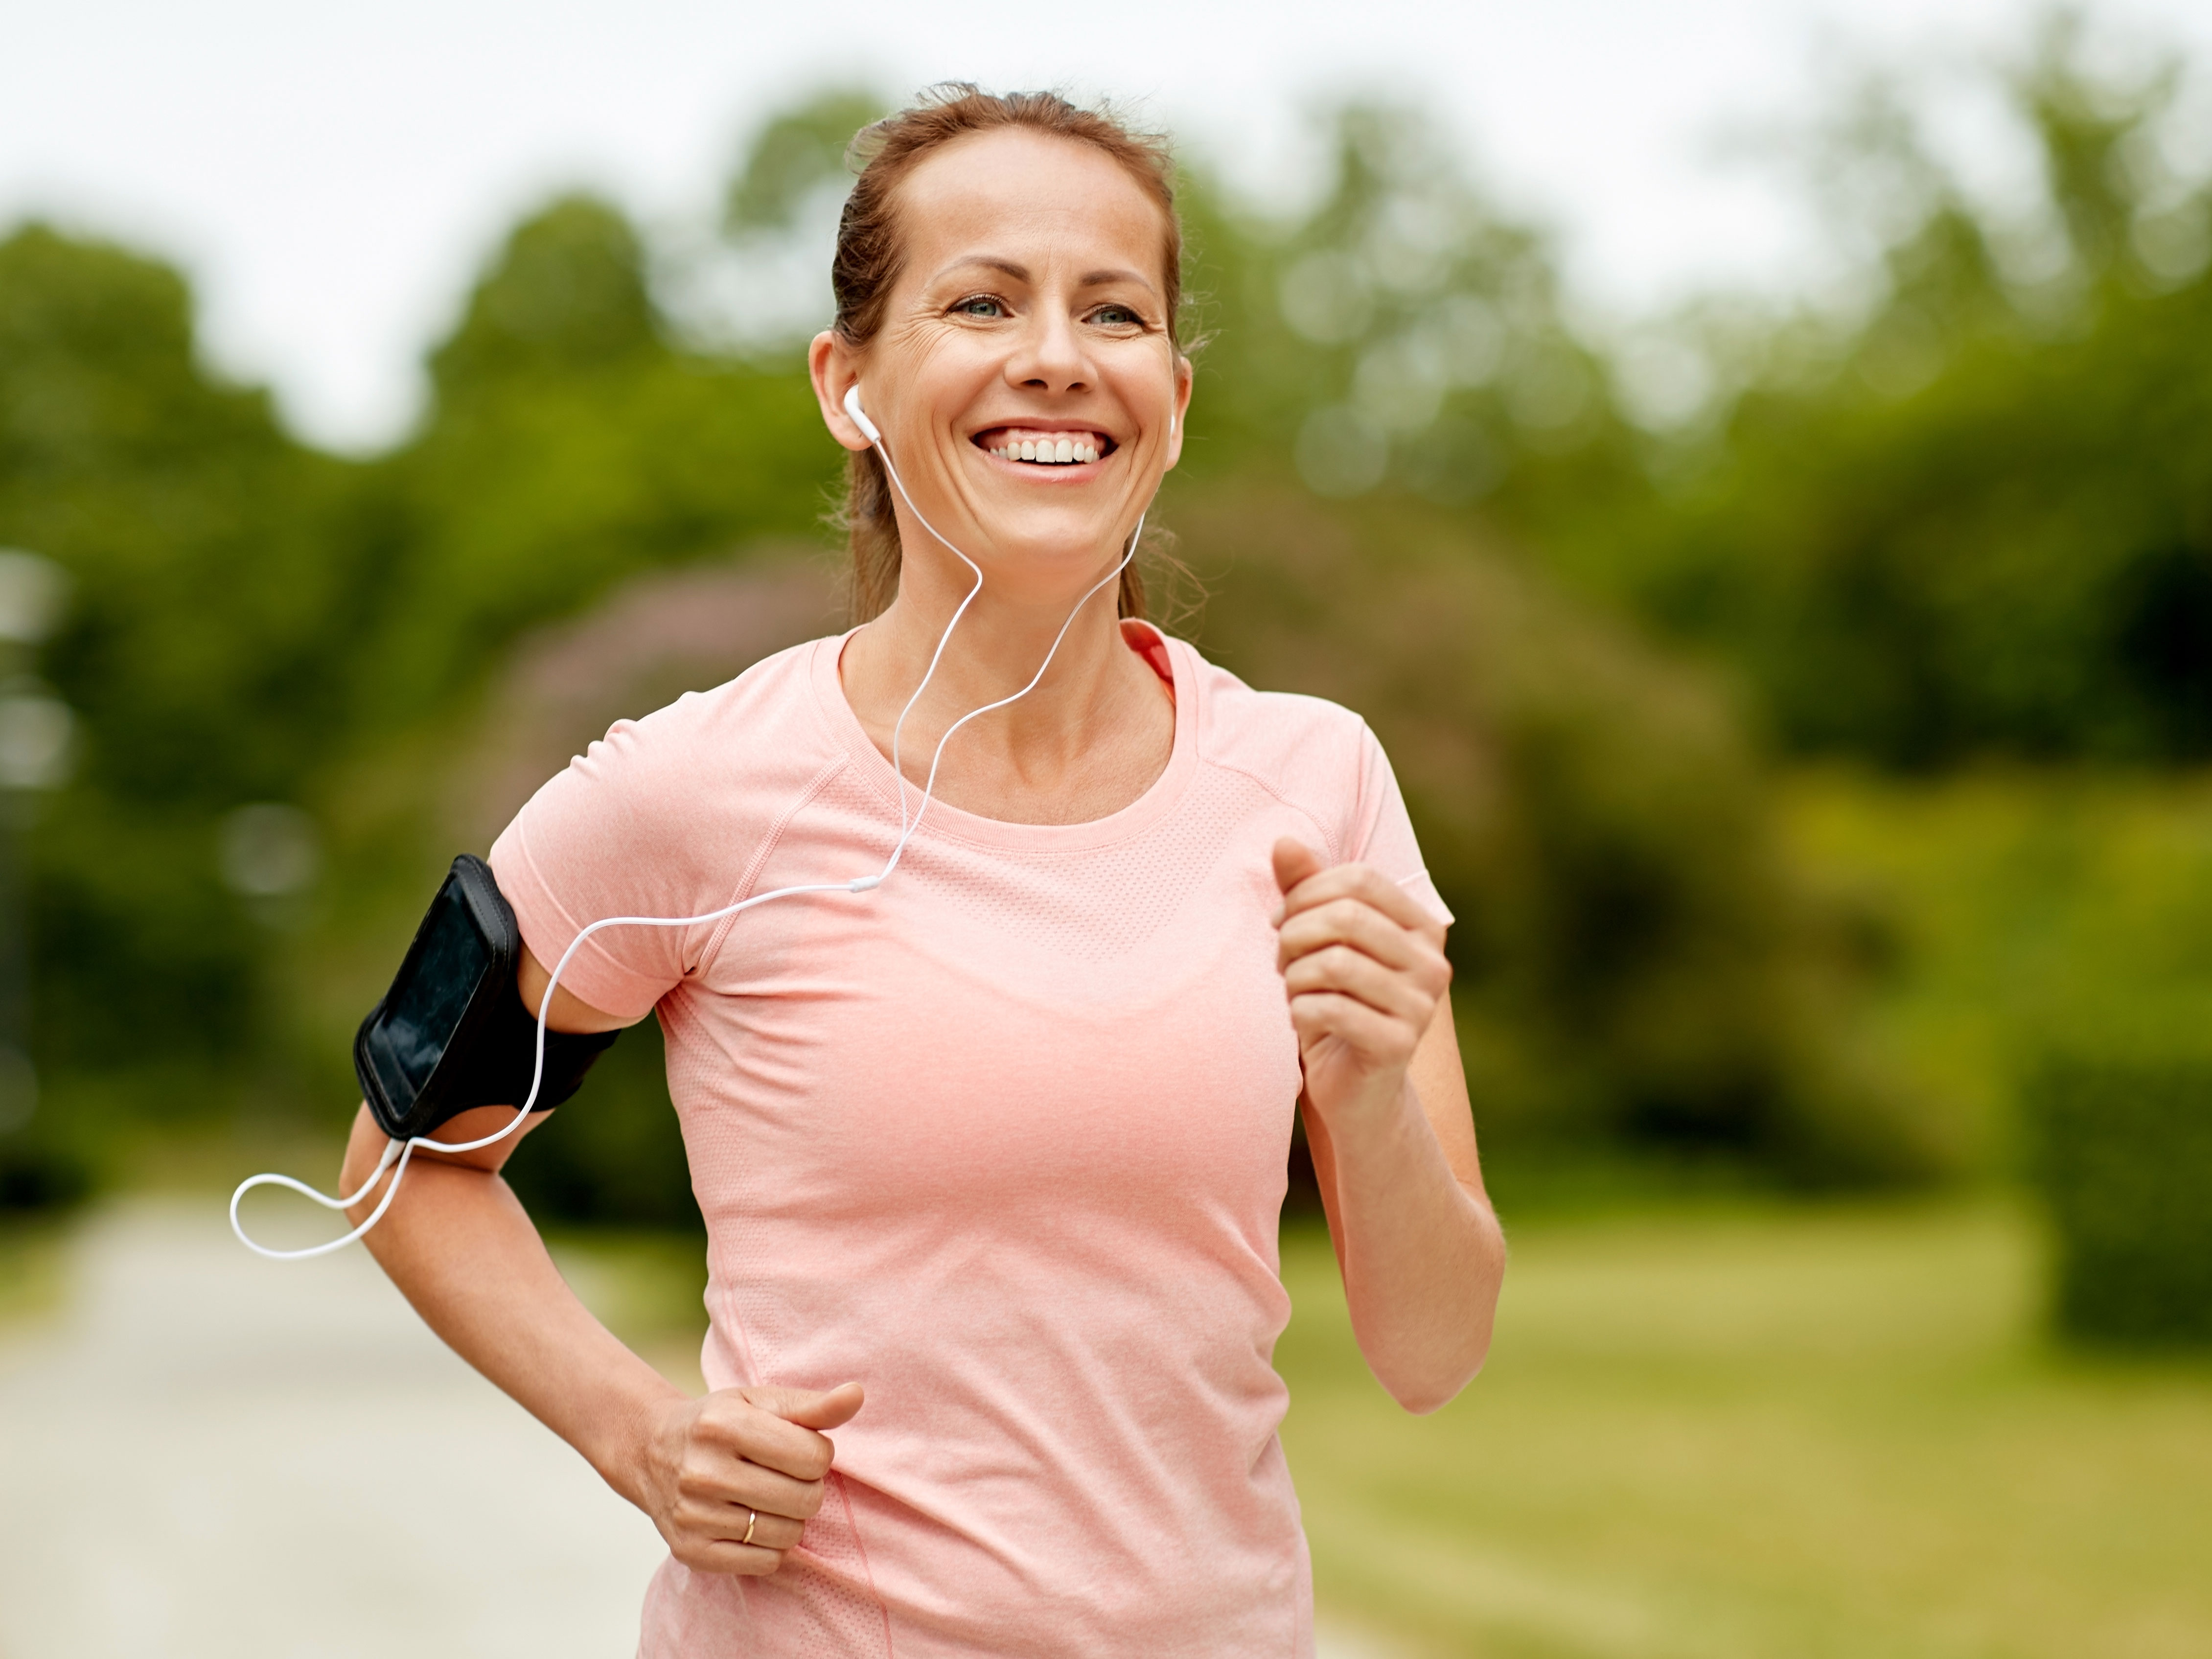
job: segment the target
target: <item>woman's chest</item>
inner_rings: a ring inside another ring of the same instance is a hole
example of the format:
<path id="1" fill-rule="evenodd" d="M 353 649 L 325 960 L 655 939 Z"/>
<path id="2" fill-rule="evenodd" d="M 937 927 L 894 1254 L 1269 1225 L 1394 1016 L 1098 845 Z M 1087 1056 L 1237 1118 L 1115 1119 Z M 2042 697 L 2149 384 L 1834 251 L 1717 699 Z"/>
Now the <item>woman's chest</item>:
<path id="1" fill-rule="evenodd" d="M 976 1205 L 1009 1211 L 1225 1202 L 1240 1211 L 1279 1192 L 1300 1070 L 1278 971 L 1263 823 L 1133 873 L 1091 856 L 1019 860 L 921 849 L 867 905 L 836 895 L 732 931 L 708 971 L 667 1004 L 672 1083 L 693 1147 L 742 1164 L 757 1206 L 772 1171 L 773 1203 L 826 1212 Z"/>

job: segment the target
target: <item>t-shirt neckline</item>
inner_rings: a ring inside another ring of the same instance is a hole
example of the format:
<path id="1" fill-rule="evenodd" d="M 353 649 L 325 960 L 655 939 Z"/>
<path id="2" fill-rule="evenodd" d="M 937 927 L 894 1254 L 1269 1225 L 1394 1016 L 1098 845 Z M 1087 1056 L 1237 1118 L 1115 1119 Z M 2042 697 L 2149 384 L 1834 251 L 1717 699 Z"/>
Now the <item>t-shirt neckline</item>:
<path id="1" fill-rule="evenodd" d="M 934 799 L 928 804 L 921 836 L 939 836 L 971 844 L 1038 850 L 1073 850 L 1113 843 L 1144 831 L 1175 809 L 1195 763 L 1200 689 L 1187 647 L 1150 623 L 1126 618 L 1121 626 L 1146 628 L 1161 641 L 1173 670 L 1174 737 L 1169 763 L 1145 792 L 1127 805 L 1101 818 L 1068 824 L 1030 824 L 985 817 Z M 876 747 L 845 697 L 839 672 L 839 659 L 856 629 L 816 641 L 811 668 L 812 686 L 820 711 L 854 764 L 854 771 L 881 798 L 895 818 L 898 810 L 898 781 L 889 759 Z M 908 808 L 919 804 L 920 787 L 908 784 Z"/>

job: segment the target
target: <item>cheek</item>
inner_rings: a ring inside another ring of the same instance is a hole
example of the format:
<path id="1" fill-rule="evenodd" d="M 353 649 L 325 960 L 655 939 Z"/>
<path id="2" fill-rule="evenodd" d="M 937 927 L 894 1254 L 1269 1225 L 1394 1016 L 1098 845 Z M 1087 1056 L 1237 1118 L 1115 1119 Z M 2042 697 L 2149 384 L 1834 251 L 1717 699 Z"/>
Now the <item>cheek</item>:
<path id="1" fill-rule="evenodd" d="M 968 409 L 996 382 L 1001 355 L 971 336 L 939 324 L 923 324 L 902 330 L 895 339 L 886 338 L 872 377 L 882 382 L 886 403 L 902 406 L 902 421 L 915 430 L 941 431 L 958 425 Z"/>
<path id="2" fill-rule="evenodd" d="M 1176 423 L 1176 411 L 1180 387 L 1170 347 L 1166 349 L 1167 361 L 1162 362 L 1163 349 L 1158 342 L 1146 341 L 1142 349 L 1109 362 L 1108 368 L 1109 388 L 1153 439 L 1164 441 L 1176 434 L 1170 428 Z"/>

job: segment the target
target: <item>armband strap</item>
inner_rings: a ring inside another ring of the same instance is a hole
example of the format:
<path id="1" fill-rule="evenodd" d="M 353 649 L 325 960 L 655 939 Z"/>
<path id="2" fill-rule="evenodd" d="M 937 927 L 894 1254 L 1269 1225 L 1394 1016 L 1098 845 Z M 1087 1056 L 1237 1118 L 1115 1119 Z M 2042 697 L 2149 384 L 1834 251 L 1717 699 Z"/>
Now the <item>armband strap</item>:
<path id="1" fill-rule="evenodd" d="M 402 1110 L 392 1111 L 357 1043 L 356 1071 L 380 1126 L 395 1139 L 428 1133 L 463 1112 L 483 1105 L 519 1106 L 529 1095 L 534 1065 L 538 1019 L 513 986 L 493 999 L 480 1024 L 446 1053 L 437 1070 L 435 1092 L 426 1091 Z M 532 1112 L 549 1111 L 574 1097 L 591 1067 L 621 1034 L 620 1028 L 596 1033 L 564 1033 L 547 1028 L 544 1073 Z M 385 1006 L 381 1002 L 363 1024 L 364 1035 L 373 1030 Z"/>
<path id="2" fill-rule="evenodd" d="M 460 1066 L 446 1103 L 455 1111 L 479 1104 L 520 1105 L 529 1094 L 533 1069 L 538 1018 L 522 1000 L 517 988 L 496 1002 L 483 1030 L 474 1035 L 467 1052 L 453 1056 Z M 580 1089 L 589 1069 L 621 1034 L 620 1028 L 596 1033 L 564 1033 L 548 1027 L 545 1035 L 544 1066 L 532 1112 L 547 1111 L 569 1100 Z"/>
<path id="3" fill-rule="evenodd" d="M 485 1105 L 520 1107 L 530 1095 L 538 1041 L 536 1012 L 523 1003 L 515 981 L 524 949 L 515 917 L 484 861 L 465 854 L 457 859 L 420 926 L 390 989 L 363 1022 L 355 1039 L 354 1059 L 364 1099 L 383 1133 L 395 1139 L 425 1134 L 462 1112 Z M 614 1042 L 620 1031 L 573 1034 L 546 1030 L 542 1080 L 531 1109 L 548 1111 L 573 1097 L 596 1058 Z"/>

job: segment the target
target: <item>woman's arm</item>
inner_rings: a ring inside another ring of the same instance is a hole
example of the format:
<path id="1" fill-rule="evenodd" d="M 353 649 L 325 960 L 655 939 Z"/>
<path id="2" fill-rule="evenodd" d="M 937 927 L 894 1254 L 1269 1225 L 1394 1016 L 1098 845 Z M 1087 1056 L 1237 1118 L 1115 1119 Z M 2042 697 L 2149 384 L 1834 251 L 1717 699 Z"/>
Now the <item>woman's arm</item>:
<path id="1" fill-rule="evenodd" d="M 817 1507 L 834 1449 L 821 1431 L 848 1421 L 861 1403 L 857 1384 L 824 1393 L 772 1388 L 742 1389 L 690 1399 L 621 1343 L 581 1305 L 555 1267 L 535 1227 L 499 1172 L 517 1141 L 542 1121 L 538 1114 L 513 1137 L 477 1152 L 448 1156 L 416 1151 L 398 1199 L 365 1243 L 424 1321 L 463 1358 L 576 1449 L 614 1489 L 651 1516 L 678 1559 L 697 1570 L 757 1574 L 773 1572 Z M 365 1181 L 387 1143 L 364 1105 L 348 1146 L 342 1191 Z M 608 1030 L 625 1024 L 559 989 L 547 1023 L 564 1031 Z M 489 1133 L 512 1115 L 510 1107 L 483 1107 L 457 1116 L 438 1132 L 442 1139 L 462 1141 Z M 518 984 L 526 1006 L 536 1007 L 547 983 L 544 967 L 526 951 Z M 355 1209 L 358 1221 L 380 1194 L 372 1190 Z"/>
<path id="2" fill-rule="evenodd" d="M 1395 884 L 1367 866 L 1325 867 L 1310 849 L 1287 840 L 1274 849 L 1275 874 L 1285 893 L 1279 954 L 1306 1079 L 1301 1108 L 1358 1340 L 1378 1380 L 1410 1411 L 1430 1412 L 1449 1401 L 1480 1369 L 1487 1352 L 1506 1255 L 1502 1232 L 1482 1185 L 1473 1122 L 1449 1008 L 1443 929 Z"/>

